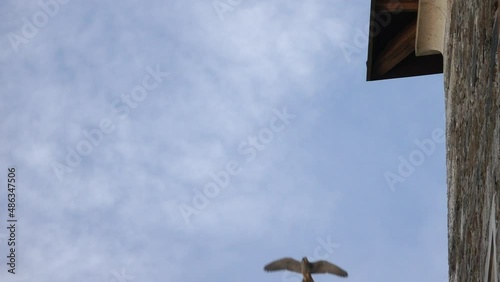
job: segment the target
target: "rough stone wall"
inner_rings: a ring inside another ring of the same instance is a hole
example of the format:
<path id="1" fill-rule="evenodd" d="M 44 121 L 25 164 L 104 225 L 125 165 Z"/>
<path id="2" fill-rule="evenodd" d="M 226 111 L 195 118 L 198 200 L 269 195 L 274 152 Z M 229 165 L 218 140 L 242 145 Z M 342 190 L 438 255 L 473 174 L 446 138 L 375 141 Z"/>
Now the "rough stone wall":
<path id="1" fill-rule="evenodd" d="M 500 263 L 500 97 L 500 74 L 498 66 L 497 46 L 493 47 L 494 35 L 493 29 L 498 0 L 449 0 L 448 20 L 446 31 L 444 62 L 445 92 L 447 120 L 447 162 L 448 208 L 449 269 L 450 281 L 483 281 L 488 247 L 488 229 L 492 195 L 496 191 L 497 259 Z"/>

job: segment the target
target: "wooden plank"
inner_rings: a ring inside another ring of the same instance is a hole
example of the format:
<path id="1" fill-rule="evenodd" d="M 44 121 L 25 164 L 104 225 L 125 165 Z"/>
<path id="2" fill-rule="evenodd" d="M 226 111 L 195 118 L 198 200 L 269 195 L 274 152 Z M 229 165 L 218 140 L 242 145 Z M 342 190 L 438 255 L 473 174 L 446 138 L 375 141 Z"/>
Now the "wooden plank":
<path id="1" fill-rule="evenodd" d="M 376 2 L 376 11 L 388 11 L 393 13 L 396 12 L 417 12 L 418 10 L 418 0 L 397 1 L 393 0 L 379 0 L 377 1 Z"/>
<path id="2" fill-rule="evenodd" d="M 375 74 L 379 76 L 386 74 L 390 70 L 415 51 L 416 30 L 417 23 L 416 19 L 409 24 L 399 33 L 392 39 L 388 43 L 382 52 L 378 56 L 374 64 Z"/>

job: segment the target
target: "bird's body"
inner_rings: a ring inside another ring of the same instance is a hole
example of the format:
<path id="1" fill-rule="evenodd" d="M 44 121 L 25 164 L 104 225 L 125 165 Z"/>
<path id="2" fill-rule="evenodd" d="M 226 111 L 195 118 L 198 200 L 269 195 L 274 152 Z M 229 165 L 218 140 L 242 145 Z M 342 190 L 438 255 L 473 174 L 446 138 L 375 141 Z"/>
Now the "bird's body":
<path id="1" fill-rule="evenodd" d="M 270 263 L 264 267 L 264 271 L 270 271 L 287 270 L 295 272 L 302 274 L 303 278 L 302 282 L 314 282 L 311 274 L 316 273 L 328 273 L 337 275 L 341 277 L 347 277 L 348 273 L 344 270 L 337 266 L 333 264 L 323 260 L 314 262 L 309 262 L 305 256 L 300 262 L 292 258 L 283 258 Z"/>
<path id="2" fill-rule="evenodd" d="M 304 260 L 304 257 L 301 263 L 301 272 L 303 276 L 303 281 L 301 282 L 314 282 L 311 274 L 312 270 L 311 263 L 308 263 L 307 259 L 306 257 L 305 259 L 307 262 L 307 264 Z"/>

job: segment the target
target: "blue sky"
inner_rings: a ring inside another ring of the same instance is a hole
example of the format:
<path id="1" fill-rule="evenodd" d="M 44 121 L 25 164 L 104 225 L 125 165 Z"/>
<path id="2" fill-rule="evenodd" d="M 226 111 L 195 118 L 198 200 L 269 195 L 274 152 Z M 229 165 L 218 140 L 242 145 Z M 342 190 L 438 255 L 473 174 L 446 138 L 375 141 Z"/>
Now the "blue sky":
<path id="1" fill-rule="evenodd" d="M 367 43 L 369 1 L 229 1 L 111 1 L 45 0 L 39 1 L 2 1 L 0 8 L 2 38 L 0 42 L 1 132 L 2 187 L 6 187 L 7 167 L 17 167 L 17 224 L 16 275 L 7 272 L 7 189 L 0 192 L 0 281 L 193 281 L 300 281 L 298 277 L 285 272 L 265 273 L 262 266 L 281 257 L 326 259 L 349 271 L 348 281 L 443 281 L 447 279 L 447 243 L 443 75 L 372 82 L 365 82 Z M 316 275 L 316 282 L 340 280 L 332 276 Z"/>

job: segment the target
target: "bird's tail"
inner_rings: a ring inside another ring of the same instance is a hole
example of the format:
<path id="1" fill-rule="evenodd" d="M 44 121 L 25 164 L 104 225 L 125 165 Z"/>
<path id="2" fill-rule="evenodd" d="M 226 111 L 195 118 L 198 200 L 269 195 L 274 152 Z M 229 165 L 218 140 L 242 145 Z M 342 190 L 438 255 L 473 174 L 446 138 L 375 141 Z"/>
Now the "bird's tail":
<path id="1" fill-rule="evenodd" d="M 302 281 L 303 282 L 314 282 L 314 281 L 311 275 L 309 274 L 305 276 L 304 277 Z"/>

